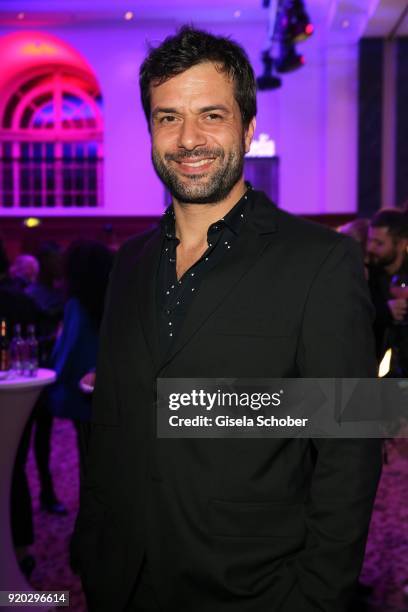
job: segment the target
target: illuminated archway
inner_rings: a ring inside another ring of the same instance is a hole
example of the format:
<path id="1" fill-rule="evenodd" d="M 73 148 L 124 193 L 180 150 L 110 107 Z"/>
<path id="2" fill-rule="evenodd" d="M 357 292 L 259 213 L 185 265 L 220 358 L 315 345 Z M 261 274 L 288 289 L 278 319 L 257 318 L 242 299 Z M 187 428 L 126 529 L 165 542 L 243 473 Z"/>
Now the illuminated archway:
<path id="1" fill-rule="evenodd" d="M 102 99 L 97 81 L 90 67 L 78 53 L 64 42 L 49 34 L 30 32 L 18 32 L 0 38 L 0 56 L 5 59 L 6 71 L 2 71 L 0 78 L 0 206 L 9 208 L 44 207 L 93 207 L 102 205 L 103 159 L 103 120 L 101 108 Z"/>

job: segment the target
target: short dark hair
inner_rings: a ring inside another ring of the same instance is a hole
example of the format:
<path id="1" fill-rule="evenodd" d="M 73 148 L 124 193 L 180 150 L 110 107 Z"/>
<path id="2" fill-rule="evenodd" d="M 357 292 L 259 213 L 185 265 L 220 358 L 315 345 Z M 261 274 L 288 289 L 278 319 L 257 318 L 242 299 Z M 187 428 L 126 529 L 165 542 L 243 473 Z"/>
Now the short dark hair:
<path id="1" fill-rule="evenodd" d="M 408 213 L 402 210 L 393 208 L 379 210 L 373 217 L 370 223 L 370 227 L 385 227 L 393 238 L 397 240 L 404 238 L 408 238 Z"/>
<path id="2" fill-rule="evenodd" d="M 215 64 L 233 80 L 236 100 L 240 108 L 243 125 L 246 130 L 251 121 L 256 115 L 257 110 L 256 97 L 256 83 L 254 73 L 246 53 L 240 45 L 226 37 L 216 36 L 205 31 L 196 29 L 191 26 L 182 26 L 175 35 L 169 36 L 157 47 L 150 47 L 149 53 L 140 68 L 139 78 L 142 105 L 150 130 L 150 116 L 151 110 L 150 87 L 159 85 L 200 63 L 211 62 Z"/>

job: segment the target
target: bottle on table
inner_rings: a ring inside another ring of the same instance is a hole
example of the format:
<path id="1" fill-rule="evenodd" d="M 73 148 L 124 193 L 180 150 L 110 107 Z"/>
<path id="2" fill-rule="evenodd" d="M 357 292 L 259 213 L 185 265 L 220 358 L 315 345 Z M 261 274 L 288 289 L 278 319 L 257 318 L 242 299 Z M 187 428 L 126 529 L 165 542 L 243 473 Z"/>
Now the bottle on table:
<path id="1" fill-rule="evenodd" d="M 25 344 L 25 374 L 28 376 L 33 377 L 37 375 L 38 369 L 38 342 L 35 335 L 35 326 L 31 324 L 27 328 L 27 336 Z"/>
<path id="2" fill-rule="evenodd" d="M 11 341 L 10 346 L 10 354 L 11 368 L 14 374 L 21 375 L 21 377 L 24 373 L 25 353 L 25 342 L 21 335 L 21 324 L 16 324 L 14 328 L 14 335 Z"/>
<path id="3" fill-rule="evenodd" d="M 0 321 L 0 379 L 3 379 L 7 377 L 10 369 L 10 361 L 9 344 L 7 332 L 7 323 L 6 319 L 1 318 Z"/>

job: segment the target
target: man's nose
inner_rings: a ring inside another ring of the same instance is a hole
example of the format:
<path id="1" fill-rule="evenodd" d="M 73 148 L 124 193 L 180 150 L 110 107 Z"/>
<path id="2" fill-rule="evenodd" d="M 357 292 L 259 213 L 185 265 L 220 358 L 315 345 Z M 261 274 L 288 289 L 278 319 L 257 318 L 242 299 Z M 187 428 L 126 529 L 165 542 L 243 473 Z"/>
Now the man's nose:
<path id="1" fill-rule="evenodd" d="M 183 122 L 179 131 L 178 146 L 188 150 L 192 150 L 198 146 L 202 146 L 206 144 L 206 137 L 204 132 L 200 128 L 196 119 L 192 118 L 186 118 Z"/>

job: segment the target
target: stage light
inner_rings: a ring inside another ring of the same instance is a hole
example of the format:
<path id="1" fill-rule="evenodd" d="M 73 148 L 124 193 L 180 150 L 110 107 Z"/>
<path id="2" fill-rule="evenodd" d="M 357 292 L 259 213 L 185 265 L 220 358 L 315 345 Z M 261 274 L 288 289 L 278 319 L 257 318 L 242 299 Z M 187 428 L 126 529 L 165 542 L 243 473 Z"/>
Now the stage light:
<path id="1" fill-rule="evenodd" d="M 30 217 L 23 220 L 23 225 L 26 227 L 31 229 L 32 228 L 37 227 L 41 224 L 41 220 L 38 218 L 32 217 Z"/>
<path id="2" fill-rule="evenodd" d="M 306 11 L 303 0 L 285 0 L 283 6 L 283 32 L 281 32 L 283 38 L 292 42 L 302 42 L 311 36 L 315 30 Z"/>
<path id="3" fill-rule="evenodd" d="M 264 51 L 261 56 L 264 67 L 263 74 L 257 78 L 257 86 L 259 90 L 272 90 L 281 87 L 281 80 L 276 76 L 272 74 L 274 62 L 273 58 L 270 56 L 269 51 Z"/>
<path id="4" fill-rule="evenodd" d="M 286 73 L 294 71 L 300 68 L 305 64 L 305 60 L 303 55 L 299 55 L 296 51 L 294 44 L 282 41 L 280 44 L 280 52 L 279 56 L 275 61 L 276 70 L 280 73 Z"/>
<path id="5" fill-rule="evenodd" d="M 17 19 L 19 20 L 23 20 L 25 18 L 25 14 L 24 12 L 20 12 L 19 14 L 18 12 Z"/>
<path id="6" fill-rule="evenodd" d="M 389 373 L 390 369 L 392 353 L 392 349 L 388 349 L 385 354 L 379 366 L 378 375 L 378 377 L 384 377 Z"/>
<path id="7" fill-rule="evenodd" d="M 294 71 L 302 67 L 306 63 L 303 55 L 297 53 L 295 43 L 305 40 L 313 34 L 314 28 L 306 11 L 303 0 L 262 0 L 263 7 L 268 8 L 268 42 L 262 54 L 262 59 L 264 66 L 264 72 L 257 80 L 257 85 L 259 90 L 275 89 L 281 86 L 281 79 L 273 73 L 273 68 L 279 73 L 286 73 Z"/>
<path id="8" fill-rule="evenodd" d="M 131 11 L 127 11 L 124 15 L 124 19 L 128 21 L 132 20 L 134 16 L 133 12 Z"/>

